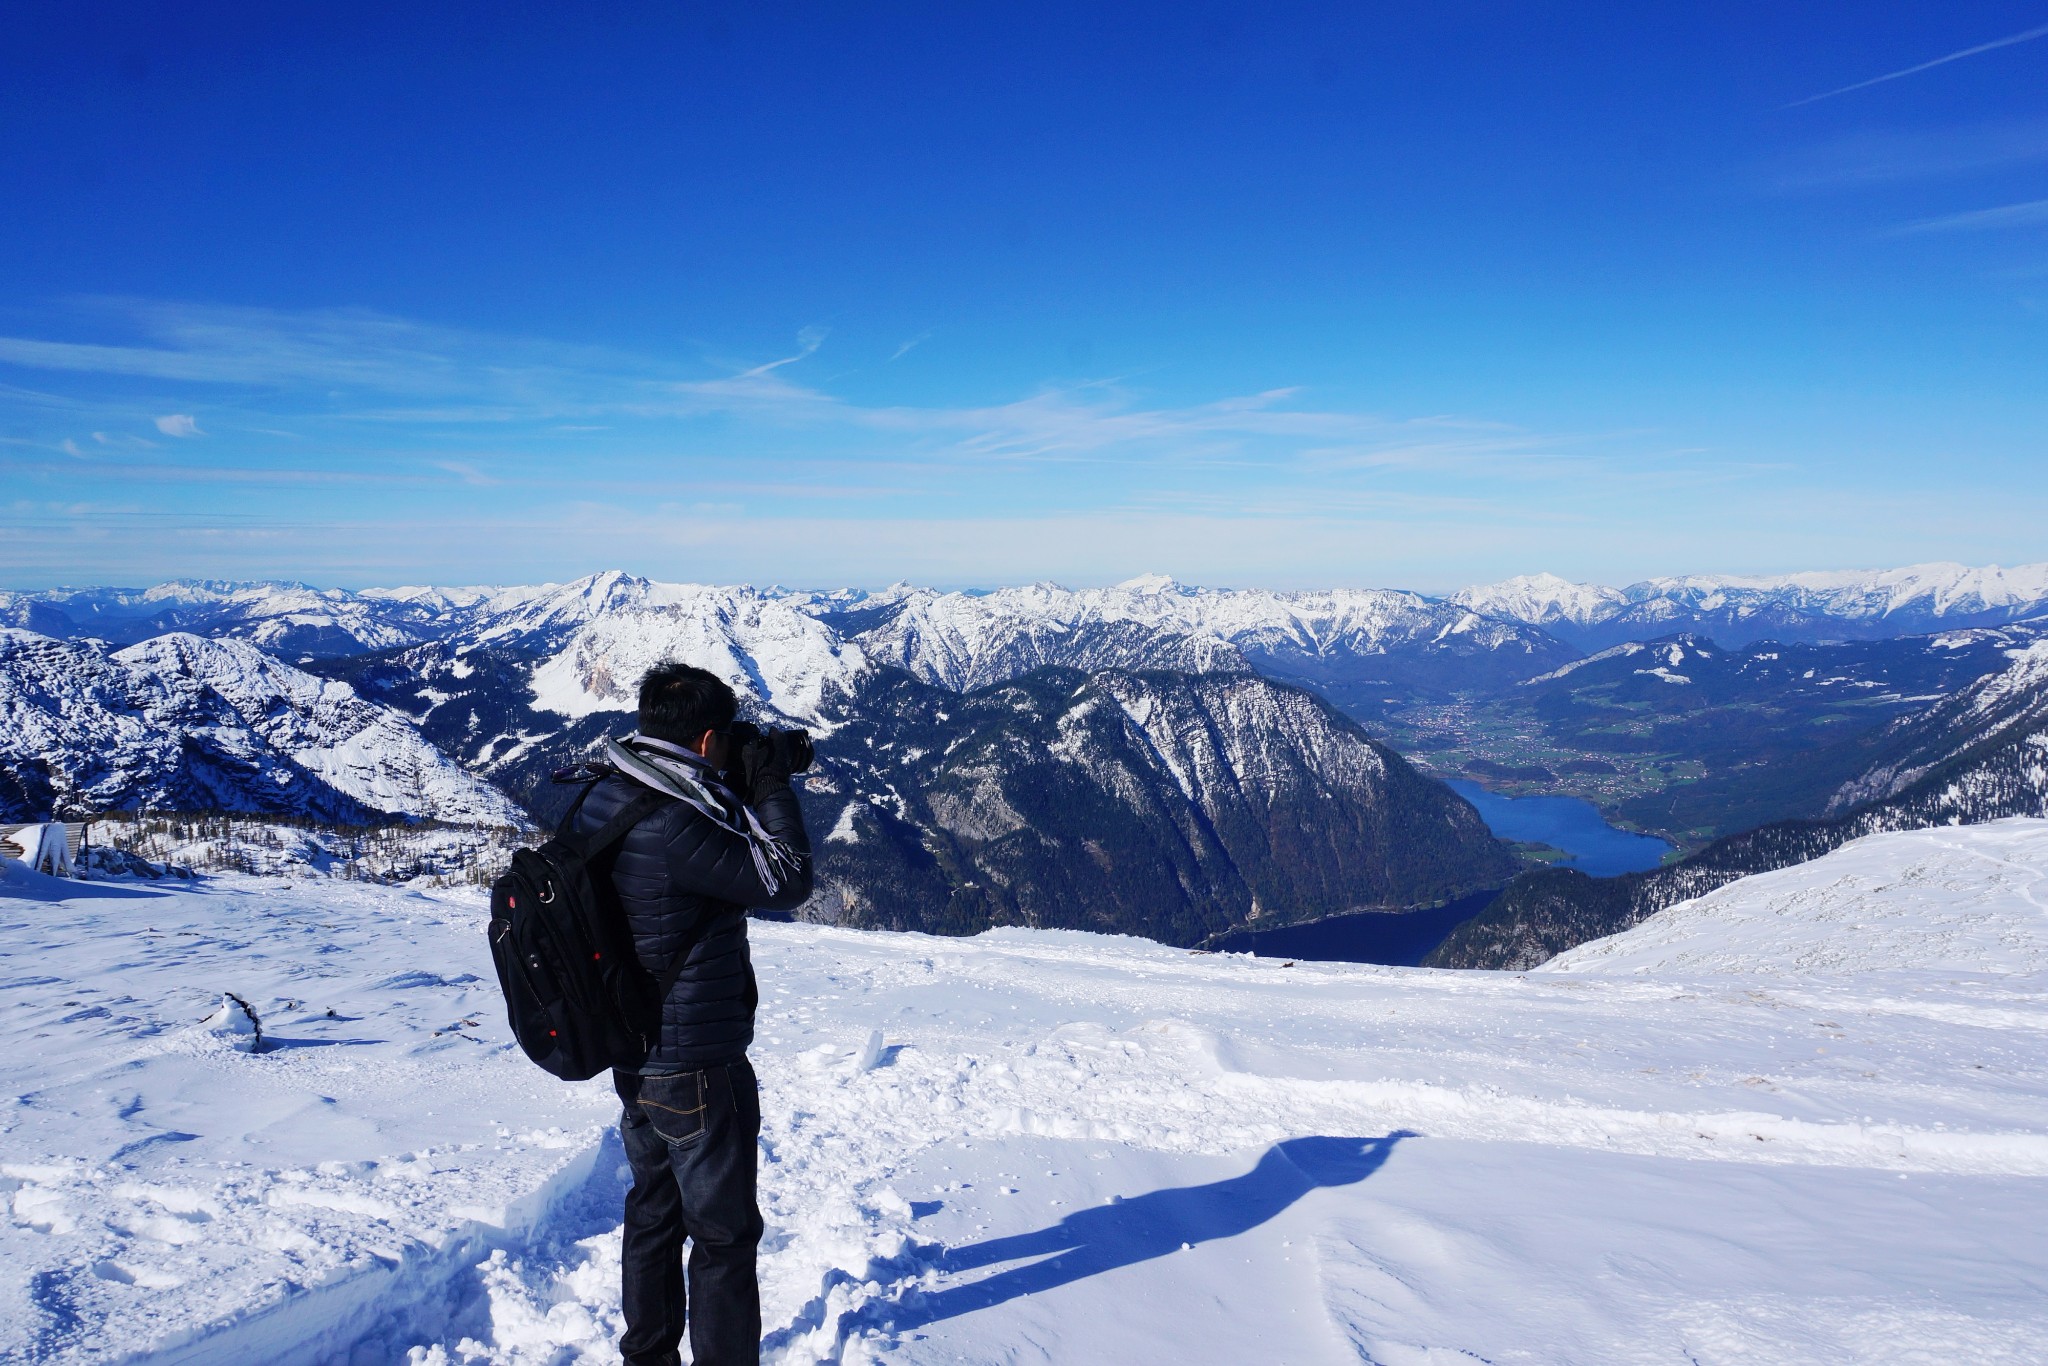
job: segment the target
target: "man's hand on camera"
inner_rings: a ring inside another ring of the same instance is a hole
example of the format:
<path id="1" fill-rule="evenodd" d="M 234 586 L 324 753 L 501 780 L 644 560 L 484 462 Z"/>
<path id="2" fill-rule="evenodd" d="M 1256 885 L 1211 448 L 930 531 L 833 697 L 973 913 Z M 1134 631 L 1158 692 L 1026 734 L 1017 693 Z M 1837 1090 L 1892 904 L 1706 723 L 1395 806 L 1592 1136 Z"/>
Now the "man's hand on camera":
<path id="1" fill-rule="evenodd" d="M 813 748 L 808 734 L 800 730 L 777 730 L 748 741 L 740 752 L 740 766 L 745 785 L 745 798 L 751 805 L 768 793 L 787 786 L 791 775 L 809 767 L 813 757 Z"/>

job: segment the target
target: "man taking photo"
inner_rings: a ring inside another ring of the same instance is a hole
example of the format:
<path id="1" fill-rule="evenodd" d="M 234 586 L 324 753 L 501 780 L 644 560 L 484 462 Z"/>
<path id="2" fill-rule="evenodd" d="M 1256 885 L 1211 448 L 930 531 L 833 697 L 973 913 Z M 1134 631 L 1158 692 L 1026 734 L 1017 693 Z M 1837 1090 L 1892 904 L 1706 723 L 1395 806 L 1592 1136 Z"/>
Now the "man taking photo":
<path id="1" fill-rule="evenodd" d="M 747 1058 L 758 995 L 746 937 L 748 909 L 792 910 L 808 897 L 812 884 L 810 845 L 789 778 L 811 762 L 810 738 L 799 731 L 762 732 L 737 720 L 736 695 L 718 676 L 690 666 L 666 663 L 647 672 L 639 693 L 638 734 L 606 745 L 607 772 L 583 797 L 573 823 L 577 832 L 591 833 L 650 787 L 677 799 L 635 825 L 618 846 L 611 874 L 641 965 L 654 975 L 674 974 L 646 1060 L 634 1071 L 613 1071 L 622 1104 L 621 1134 L 634 1179 L 624 1207 L 621 1351 L 627 1366 L 675 1366 L 686 1321 L 696 1366 L 758 1364 L 761 1332 L 756 1256 L 763 1225 L 755 1197 L 760 1108 L 755 1077 Z M 682 1249 L 691 1244 L 686 1278 Z"/>

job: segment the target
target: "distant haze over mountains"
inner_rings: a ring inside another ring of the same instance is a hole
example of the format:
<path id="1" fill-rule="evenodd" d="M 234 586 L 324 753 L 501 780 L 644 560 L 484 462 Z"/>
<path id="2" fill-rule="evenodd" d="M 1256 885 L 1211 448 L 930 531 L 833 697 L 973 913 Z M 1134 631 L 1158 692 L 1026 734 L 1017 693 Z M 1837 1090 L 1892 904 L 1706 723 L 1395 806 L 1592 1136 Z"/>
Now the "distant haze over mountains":
<path id="1" fill-rule="evenodd" d="M 2048 611 L 2048 563 L 2007 568 L 1938 563 L 1881 571 L 1812 572 L 1777 576 L 1685 576 L 1647 580 L 1621 589 L 1572 582 L 1543 573 L 1459 591 L 1450 600 L 1480 612 L 1538 626 L 1582 648 L 1594 649 L 1686 631 L 1704 634 L 1729 649 L 1763 639 L 1797 642 L 1901 636 L 1958 626 L 1996 625 Z"/>
<path id="2" fill-rule="evenodd" d="M 1249 655 L 1303 664 L 1360 654 L 1460 660 L 1467 676 L 1482 655 L 1500 654 L 1509 672 L 1539 661 L 1549 667 L 1614 644 L 1693 631 L 1731 649 L 1763 638 L 1796 641 L 1884 638 L 1961 626 L 1994 625 L 2048 612 L 2048 562 L 2011 568 L 1932 564 L 1887 570 L 1658 578 L 1616 588 L 1537 574 L 1467 588 L 1443 598 L 1390 589 L 1271 590 L 1197 588 L 1151 574 L 1109 588 L 1072 590 L 1051 583 L 981 592 L 946 592 L 900 584 L 879 590 L 801 591 L 664 583 L 612 570 L 560 585 L 322 590 L 297 583 L 174 581 L 143 589 L 86 587 L 0 593 L 0 623 L 59 637 L 91 636 L 122 645 L 172 631 L 237 636 L 282 656 L 331 657 L 446 639 L 464 643 L 559 641 L 598 618 L 754 615 L 760 628 L 801 637 L 800 617 L 830 623 L 841 636 L 871 635 L 880 656 L 949 686 L 973 686 L 990 661 L 1071 652 L 1075 633 L 1106 649 L 1124 626 L 1201 642 L 1187 648 L 1210 653 L 1220 641 Z"/>

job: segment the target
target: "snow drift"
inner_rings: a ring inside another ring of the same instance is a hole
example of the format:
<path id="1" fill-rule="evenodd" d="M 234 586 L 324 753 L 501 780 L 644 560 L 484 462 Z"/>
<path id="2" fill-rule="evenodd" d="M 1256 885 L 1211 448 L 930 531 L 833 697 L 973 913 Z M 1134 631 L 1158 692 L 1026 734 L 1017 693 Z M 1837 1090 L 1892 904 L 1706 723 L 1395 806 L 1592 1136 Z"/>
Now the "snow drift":
<path id="1" fill-rule="evenodd" d="M 2048 1356 L 2043 1219 L 2048 1216 L 2048 979 L 2027 929 L 2048 875 L 2048 822 L 1870 838 L 1809 869 L 1738 885 L 1610 944 L 1585 972 L 1450 973 L 1203 955 L 1094 934 L 1006 929 L 967 940 L 756 924 L 761 1013 L 764 1342 L 769 1362 L 1438 1362 L 1597 1363 L 2036 1362 Z M 82 886 L 15 872 L 0 888 L 0 963 L 16 964 L 0 1003 L 14 1048 L 0 1067 L 0 1356 L 10 1360 L 560 1366 L 616 1360 L 619 1167 L 608 1087 L 553 1084 L 510 1043 L 487 973 L 480 898 L 224 877 L 189 891 Z M 233 991 L 262 1017 L 264 1048 L 249 1052 L 203 1025 Z M 1822 963 L 1811 945 L 1881 931 Z"/>

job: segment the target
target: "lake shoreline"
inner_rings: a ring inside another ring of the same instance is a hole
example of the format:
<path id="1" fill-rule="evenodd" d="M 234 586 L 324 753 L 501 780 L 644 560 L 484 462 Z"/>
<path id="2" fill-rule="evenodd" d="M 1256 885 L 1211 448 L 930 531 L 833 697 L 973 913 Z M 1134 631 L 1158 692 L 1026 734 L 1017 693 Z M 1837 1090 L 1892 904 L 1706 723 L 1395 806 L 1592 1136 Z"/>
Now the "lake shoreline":
<path id="1" fill-rule="evenodd" d="M 1500 894 L 1501 888 L 1484 889 L 1429 907 L 1357 910 L 1268 928 L 1246 925 L 1209 938 L 1202 947 L 1214 953 L 1250 953 L 1257 956 L 1415 967 L 1446 938 L 1456 926 L 1478 914 Z"/>
<path id="2" fill-rule="evenodd" d="M 1661 866 L 1678 848 L 1662 837 L 1616 827 L 1598 807 L 1582 798 L 1557 795 L 1514 797 L 1493 792 L 1468 779 L 1449 779 L 1446 784 L 1474 807 L 1496 837 L 1515 842 L 1546 845 L 1569 855 L 1567 860 L 1550 866 L 1572 868 L 1601 879 Z"/>

